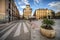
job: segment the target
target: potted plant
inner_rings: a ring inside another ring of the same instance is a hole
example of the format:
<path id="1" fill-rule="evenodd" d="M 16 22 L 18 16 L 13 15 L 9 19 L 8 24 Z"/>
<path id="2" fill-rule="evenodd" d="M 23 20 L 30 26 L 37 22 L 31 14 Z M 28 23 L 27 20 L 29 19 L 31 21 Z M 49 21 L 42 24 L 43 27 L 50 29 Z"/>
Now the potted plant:
<path id="1" fill-rule="evenodd" d="M 53 26 L 55 22 L 51 19 L 44 19 L 42 22 L 42 24 L 40 28 L 40 30 L 41 34 L 45 36 L 50 38 L 54 38 L 56 33 L 54 29 L 52 28 L 52 24 Z"/>

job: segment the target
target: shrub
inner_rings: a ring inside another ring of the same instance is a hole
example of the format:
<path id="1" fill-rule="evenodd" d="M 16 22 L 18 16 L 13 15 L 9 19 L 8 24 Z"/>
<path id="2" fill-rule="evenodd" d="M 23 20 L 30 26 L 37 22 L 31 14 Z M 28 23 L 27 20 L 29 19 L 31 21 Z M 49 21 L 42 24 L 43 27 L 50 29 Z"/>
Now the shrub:
<path id="1" fill-rule="evenodd" d="M 52 27 L 50 26 L 54 25 L 55 22 L 53 20 L 49 19 L 45 19 L 41 22 L 43 23 L 42 27 L 48 29 L 52 29 Z"/>

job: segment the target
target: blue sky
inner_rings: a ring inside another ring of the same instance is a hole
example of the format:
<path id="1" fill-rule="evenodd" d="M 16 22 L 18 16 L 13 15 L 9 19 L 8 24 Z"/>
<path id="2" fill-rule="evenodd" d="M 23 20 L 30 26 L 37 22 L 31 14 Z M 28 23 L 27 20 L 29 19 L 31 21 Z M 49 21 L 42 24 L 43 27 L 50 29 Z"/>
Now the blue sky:
<path id="1" fill-rule="evenodd" d="M 53 10 L 56 12 L 59 12 L 60 10 L 60 0 L 15 0 L 16 5 L 20 13 L 21 16 L 23 13 L 23 9 L 27 6 L 25 5 L 30 4 L 30 6 L 32 9 L 32 15 L 36 9 L 43 8 L 45 9 L 46 8 Z"/>

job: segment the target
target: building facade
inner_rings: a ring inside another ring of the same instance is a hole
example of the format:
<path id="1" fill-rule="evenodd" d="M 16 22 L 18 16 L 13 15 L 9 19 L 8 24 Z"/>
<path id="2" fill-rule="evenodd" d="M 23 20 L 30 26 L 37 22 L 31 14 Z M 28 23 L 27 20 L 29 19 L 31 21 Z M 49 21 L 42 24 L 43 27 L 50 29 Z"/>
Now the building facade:
<path id="1" fill-rule="evenodd" d="M 4 21 L 7 22 L 5 21 L 9 22 L 15 20 L 17 20 L 19 17 L 19 12 L 16 5 L 15 4 L 14 0 L 0 0 L 0 21 Z"/>
<path id="2" fill-rule="evenodd" d="M 58 13 L 55 13 L 55 17 L 56 19 L 60 19 L 60 12 L 56 12 Z"/>
<path id="3" fill-rule="evenodd" d="M 36 11 L 35 9 L 34 15 L 36 19 L 40 19 L 47 18 L 52 18 L 53 14 L 53 11 L 52 10 L 44 9 L 37 9 Z"/>
<path id="4" fill-rule="evenodd" d="M 23 9 L 23 16 L 26 20 L 27 19 L 31 16 L 32 12 L 32 8 L 31 10 L 30 5 L 26 5 L 26 8 Z"/>

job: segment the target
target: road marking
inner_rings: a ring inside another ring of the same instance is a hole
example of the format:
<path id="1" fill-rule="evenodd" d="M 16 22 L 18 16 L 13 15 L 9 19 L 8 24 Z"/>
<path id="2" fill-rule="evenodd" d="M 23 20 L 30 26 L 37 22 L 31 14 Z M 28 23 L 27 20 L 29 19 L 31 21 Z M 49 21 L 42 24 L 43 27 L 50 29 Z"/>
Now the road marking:
<path id="1" fill-rule="evenodd" d="M 1 31 L 0 32 L 1 33 L 2 33 L 8 29 L 12 26 L 15 24 L 10 25 L 10 26 L 6 28 Z"/>
<path id="2" fill-rule="evenodd" d="M 7 31 L 0 39 L 1 40 L 5 40 L 8 36 L 13 30 L 17 25 L 18 23 L 17 24 Z"/>
<path id="3" fill-rule="evenodd" d="M 29 32 L 27 27 L 26 26 L 24 22 L 23 24 L 24 29 L 24 33 L 25 33 Z"/>
<path id="4" fill-rule="evenodd" d="M 9 26 L 13 23 L 11 22 L 9 23 L 8 23 L 0 25 L 1 26 L 6 26 L 1 28 L 0 29 L 7 28 L 6 25 Z"/>
<path id="5" fill-rule="evenodd" d="M 20 35 L 21 23 L 18 25 L 18 27 L 14 35 L 14 37 L 19 36 Z"/>
<path id="6" fill-rule="evenodd" d="M 27 21 L 26 23 L 30 29 L 31 26 Z"/>

